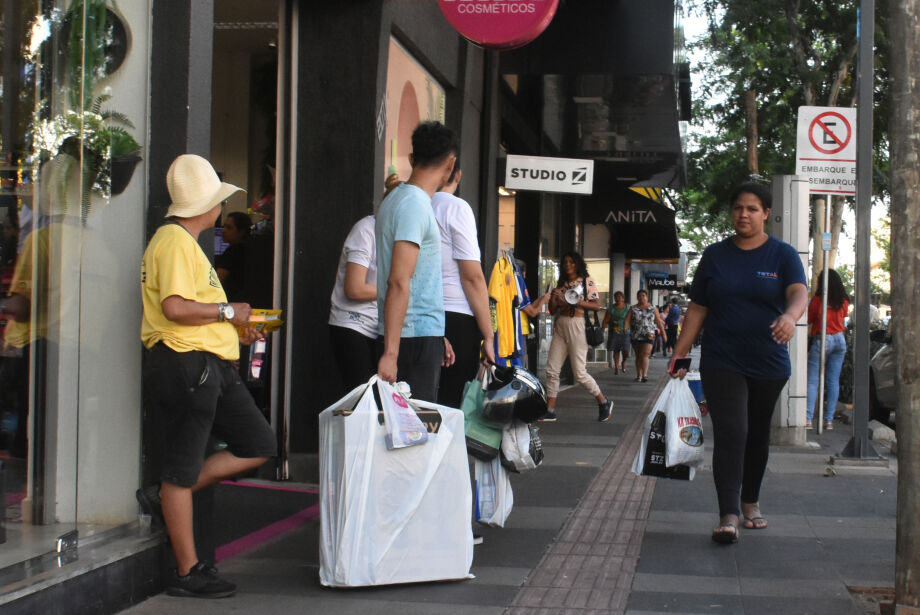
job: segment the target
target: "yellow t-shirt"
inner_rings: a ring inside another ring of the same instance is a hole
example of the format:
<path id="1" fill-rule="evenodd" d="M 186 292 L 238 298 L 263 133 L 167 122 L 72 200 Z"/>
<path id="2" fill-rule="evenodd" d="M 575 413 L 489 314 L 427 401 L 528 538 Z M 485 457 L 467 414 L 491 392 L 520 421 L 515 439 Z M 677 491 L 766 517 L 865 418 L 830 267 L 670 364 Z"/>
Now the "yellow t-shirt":
<path id="1" fill-rule="evenodd" d="M 162 301 L 173 294 L 205 304 L 227 302 L 227 298 L 214 268 L 196 241 L 185 228 L 177 224 L 166 224 L 158 229 L 145 250 L 142 263 L 141 280 L 143 311 L 141 338 L 146 347 L 150 348 L 161 341 L 176 352 L 184 352 L 197 350 L 210 352 L 226 360 L 237 360 L 239 356 L 239 338 L 235 326 L 227 321 L 191 326 L 178 324 L 166 318 L 162 309 Z"/>
<path id="2" fill-rule="evenodd" d="M 494 308 L 493 319 L 493 328 L 498 340 L 498 346 L 497 355 L 501 357 L 511 356 L 515 350 L 515 338 L 516 332 L 514 327 L 513 304 L 517 291 L 514 276 L 514 271 L 509 260 L 505 257 L 501 257 L 494 266 L 490 278 L 488 288 L 490 304 Z"/>
<path id="3" fill-rule="evenodd" d="M 39 296 L 46 301 L 48 296 L 48 261 L 50 228 L 44 227 L 30 233 L 25 239 L 15 265 L 14 272 L 9 291 L 10 295 L 20 295 L 31 302 L 33 298 L 33 278 L 40 276 L 44 282 Z M 39 309 L 34 329 L 30 320 L 18 321 L 12 318 L 8 321 L 5 331 L 4 340 L 7 345 L 17 348 L 23 348 L 35 339 L 45 338 L 47 334 L 46 309 Z M 33 258 L 38 259 L 38 268 L 34 267 Z"/>

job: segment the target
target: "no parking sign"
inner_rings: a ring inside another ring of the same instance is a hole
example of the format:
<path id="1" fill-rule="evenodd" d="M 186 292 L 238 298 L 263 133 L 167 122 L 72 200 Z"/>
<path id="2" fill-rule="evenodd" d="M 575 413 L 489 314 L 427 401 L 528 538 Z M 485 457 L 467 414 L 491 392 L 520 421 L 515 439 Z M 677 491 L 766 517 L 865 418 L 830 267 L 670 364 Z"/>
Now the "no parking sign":
<path id="1" fill-rule="evenodd" d="M 823 194 L 856 195 L 856 123 L 857 113 L 855 108 L 803 106 L 799 108 L 798 116 L 796 158 L 796 175 L 808 176 L 809 180 L 809 192 Z"/>

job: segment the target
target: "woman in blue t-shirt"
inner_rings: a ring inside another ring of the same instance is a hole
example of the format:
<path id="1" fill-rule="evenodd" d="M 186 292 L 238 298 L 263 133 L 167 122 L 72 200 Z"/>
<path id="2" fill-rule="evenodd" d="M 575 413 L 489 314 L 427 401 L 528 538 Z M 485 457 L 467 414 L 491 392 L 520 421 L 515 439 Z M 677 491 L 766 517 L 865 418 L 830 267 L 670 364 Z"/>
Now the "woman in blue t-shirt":
<path id="1" fill-rule="evenodd" d="M 759 184 L 748 182 L 736 187 L 730 198 L 734 236 L 709 246 L 705 251 L 693 279 L 689 305 L 671 363 L 672 376 L 683 376 L 684 371 L 673 373 L 674 359 L 686 356 L 702 327 L 703 331 L 700 366 L 701 380 L 714 427 L 713 474 L 720 510 L 719 526 L 713 530 L 712 539 L 720 544 L 737 542 L 740 516 L 746 529 L 764 529 L 767 525 L 759 509 L 759 491 L 768 460 L 770 424 L 776 401 L 791 372 L 787 346 L 808 303 L 806 280 L 801 260 L 793 247 L 767 234 L 764 229 L 771 205 L 770 191 Z"/>

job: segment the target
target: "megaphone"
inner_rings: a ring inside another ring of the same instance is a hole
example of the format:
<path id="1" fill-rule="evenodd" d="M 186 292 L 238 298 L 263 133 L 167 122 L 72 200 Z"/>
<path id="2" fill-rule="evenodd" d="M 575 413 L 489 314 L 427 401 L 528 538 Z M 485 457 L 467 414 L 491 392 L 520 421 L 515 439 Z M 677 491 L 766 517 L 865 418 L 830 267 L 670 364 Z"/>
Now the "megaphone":
<path id="1" fill-rule="evenodd" d="M 564 296 L 567 303 L 571 305 L 577 305 L 581 298 L 583 290 L 583 286 L 579 285 L 578 286 L 565 290 Z"/>

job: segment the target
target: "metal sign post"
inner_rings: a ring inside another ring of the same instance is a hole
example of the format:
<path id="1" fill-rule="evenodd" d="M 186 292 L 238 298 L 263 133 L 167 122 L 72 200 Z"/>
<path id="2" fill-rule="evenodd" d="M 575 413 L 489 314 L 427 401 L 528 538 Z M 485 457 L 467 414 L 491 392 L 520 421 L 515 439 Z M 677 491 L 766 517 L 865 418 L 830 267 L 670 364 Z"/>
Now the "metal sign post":
<path id="1" fill-rule="evenodd" d="M 882 459 L 868 441 L 869 364 L 870 244 L 870 229 L 872 170 L 874 9 L 874 2 L 863 0 L 860 5 L 858 28 L 859 51 L 858 62 L 858 120 L 856 230 L 856 291 L 855 304 L 853 412 L 854 416 L 854 435 L 839 455 L 839 459 L 874 460 Z"/>
<path id="2" fill-rule="evenodd" d="M 829 257 L 831 246 L 830 236 L 831 206 L 831 197 L 829 193 L 825 203 L 824 230 L 822 237 L 823 264 L 822 279 L 822 311 L 820 335 L 821 339 L 819 367 L 818 393 L 816 403 L 817 434 L 823 433 L 824 419 L 824 402 L 826 371 L 826 361 L 828 290 Z"/>

